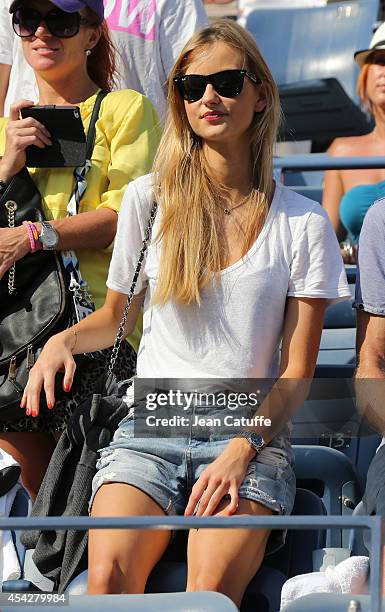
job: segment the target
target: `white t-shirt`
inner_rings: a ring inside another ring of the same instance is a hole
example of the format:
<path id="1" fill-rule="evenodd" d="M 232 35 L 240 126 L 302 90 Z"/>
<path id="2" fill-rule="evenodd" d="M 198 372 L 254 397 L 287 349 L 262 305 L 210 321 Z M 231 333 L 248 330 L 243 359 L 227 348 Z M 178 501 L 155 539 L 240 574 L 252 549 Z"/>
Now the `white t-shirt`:
<path id="1" fill-rule="evenodd" d="M 154 105 L 160 117 L 164 119 L 166 108 L 166 79 L 182 48 L 195 31 L 207 24 L 207 16 L 201 0 L 105 0 L 105 17 L 113 33 L 113 39 L 120 54 L 119 71 L 121 76 L 118 88 L 134 89 L 147 96 Z M 37 100 L 38 95 L 33 71 L 24 59 L 20 41 L 13 31 L 9 11 L 10 0 L 0 0 L 0 63 L 12 65 L 10 84 L 6 100 L 6 114 L 11 103 L 22 98 Z"/>
<path id="2" fill-rule="evenodd" d="M 0 0 L 0 64 L 12 65 L 7 95 L 5 100 L 4 115 L 8 117 L 10 104 L 22 98 L 37 101 L 38 95 L 35 79 L 33 71 L 29 65 L 25 60 L 22 50 L 20 38 L 16 36 L 12 28 L 11 17 L 9 10 L 12 0 Z"/>
<path id="3" fill-rule="evenodd" d="M 244 258 L 221 272 L 218 281 L 205 287 L 201 294 L 202 305 L 179 305 L 172 301 L 161 307 L 150 305 L 157 281 L 161 243 L 152 241 L 137 283 L 136 293 L 147 287 L 144 308 L 144 329 L 138 355 L 137 372 L 139 377 L 172 378 L 228 378 L 271 378 L 278 374 L 280 344 L 287 296 L 323 298 L 333 301 L 351 298 L 336 237 L 326 214 L 319 204 L 277 184 L 274 196 L 264 228 Z M 151 174 L 130 182 L 122 200 L 114 249 L 107 282 L 109 288 L 122 293 L 129 291 L 153 200 Z M 155 238 L 159 225 L 159 212 L 152 232 Z"/>

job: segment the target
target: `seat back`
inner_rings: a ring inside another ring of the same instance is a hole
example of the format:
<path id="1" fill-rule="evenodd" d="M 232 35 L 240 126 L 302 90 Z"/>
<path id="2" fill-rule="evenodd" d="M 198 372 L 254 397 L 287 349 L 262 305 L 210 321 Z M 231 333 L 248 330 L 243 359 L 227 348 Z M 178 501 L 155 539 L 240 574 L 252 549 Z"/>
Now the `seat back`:
<path id="1" fill-rule="evenodd" d="M 309 185 L 294 185 L 293 188 L 294 191 L 301 195 L 319 203 L 322 204 L 322 196 L 323 192 L 322 187 L 313 186 Z"/>
<path id="2" fill-rule="evenodd" d="M 352 463 L 344 453 L 330 447 L 307 445 L 293 445 L 295 460 L 295 471 L 298 485 L 312 489 L 321 499 L 328 515 L 351 515 L 362 496 L 355 468 Z M 343 547 L 348 548 L 350 534 L 348 530 L 331 529 L 327 531 L 326 542 L 326 547 Z"/>
<path id="3" fill-rule="evenodd" d="M 352 556 L 360 555 L 364 556 L 368 556 L 368 550 L 365 545 L 364 540 L 364 530 L 360 529 L 352 529 L 350 533 L 349 547 L 352 552 Z M 361 500 L 356 507 L 353 513 L 356 516 L 364 515 L 366 514 L 363 502 Z"/>
<path id="4" fill-rule="evenodd" d="M 347 3 L 331 4 L 326 6 L 302 9 L 256 10 L 248 15 L 246 26 L 255 39 L 279 86 L 299 81 L 335 77 L 340 82 L 351 99 L 358 101 L 355 89 L 358 72 L 358 68 L 353 59 L 354 50 L 367 48 L 373 32 L 373 26 L 377 19 L 379 6 L 378 0 L 358 0 Z"/>
<path id="5" fill-rule="evenodd" d="M 356 313 L 352 306 L 355 289 L 355 283 L 349 282 L 349 287 L 351 294 L 351 299 L 338 302 L 329 306 L 326 311 L 319 352 L 317 359 L 317 364 L 322 365 L 338 366 L 343 365 L 350 365 L 352 375 L 355 365 L 356 324 Z M 350 276 L 350 281 L 353 279 L 353 272 L 349 272 Z"/>
<path id="6" fill-rule="evenodd" d="M 312 551 L 324 547 L 326 542 L 326 534 L 324 530 L 315 528 L 310 530 L 289 530 L 287 533 L 285 544 L 280 550 L 267 557 L 265 561 L 266 565 L 272 566 L 288 576 L 288 578 L 299 574 L 311 572 L 313 568 Z M 292 514 L 300 516 L 323 516 L 327 514 L 324 504 L 320 497 L 313 492 L 303 488 L 297 488 L 296 496 Z"/>

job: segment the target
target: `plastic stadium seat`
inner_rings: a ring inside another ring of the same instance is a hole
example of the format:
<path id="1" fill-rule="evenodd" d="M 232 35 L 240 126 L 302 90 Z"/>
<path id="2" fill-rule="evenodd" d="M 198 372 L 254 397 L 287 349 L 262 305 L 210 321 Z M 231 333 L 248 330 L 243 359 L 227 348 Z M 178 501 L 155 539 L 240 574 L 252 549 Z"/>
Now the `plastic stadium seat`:
<path id="1" fill-rule="evenodd" d="M 364 491 L 366 484 L 366 479 L 369 466 L 372 459 L 373 458 L 382 438 L 379 434 L 374 434 L 376 435 L 361 437 L 354 441 L 356 443 L 351 445 L 350 453 L 351 452 L 355 451 L 355 456 L 353 459 L 357 472 L 362 491 Z"/>
<path id="2" fill-rule="evenodd" d="M 352 556 L 368 556 L 369 552 L 364 543 L 364 538 L 363 540 L 364 533 L 364 529 L 352 529 L 350 533 L 349 542 L 349 547 L 352 552 Z M 364 503 L 361 501 L 356 507 L 353 513 L 356 516 L 361 515 L 365 516 Z"/>
<path id="3" fill-rule="evenodd" d="M 284 183 L 286 186 L 293 187 L 296 192 L 298 187 L 298 193 L 321 203 L 322 199 L 322 195 L 324 175 L 324 170 L 320 171 L 290 171 L 284 172 Z M 318 197 L 313 197 L 306 193 L 306 189 L 315 189 L 315 195 Z M 301 189 L 305 189 L 302 193 Z"/>
<path id="4" fill-rule="evenodd" d="M 111 609 L 115 612 L 155 612 L 162 610 L 169 612 L 237 612 L 237 608 L 230 599 L 221 594 L 210 592 L 201 592 L 199 593 L 179 593 L 151 595 L 135 595 L 69 596 L 69 605 L 64 608 L 69 611 L 102 612 Z M 57 611 L 58 605 L 51 606 L 47 605 L 34 605 L 29 608 L 39 612 L 44 612 L 48 610 Z M 1 605 L 1 612 L 14 612 L 15 605 Z"/>
<path id="5" fill-rule="evenodd" d="M 345 300 L 329 306 L 326 310 L 323 330 L 321 338 L 320 348 L 317 360 L 317 365 L 351 365 L 350 373 L 345 376 L 347 377 L 353 374 L 355 363 L 356 318 L 356 313 L 352 306 L 355 289 L 355 285 L 351 282 L 355 274 L 355 266 L 352 270 L 347 270 L 349 275 L 349 288 L 352 296 L 350 300 Z"/>
<path id="6" fill-rule="evenodd" d="M 338 79 L 351 99 L 358 101 L 355 89 L 358 72 L 358 68 L 353 59 L 354 50 L 366 48 L 371 37 L 374 24 L 377 20 L 379 4 L 378 0 L 357 0 L 348 3 L 332 4 L 318 8 L 267 10 L 254 10 L 248 17 L 246 26 L 256 40 L 266 61 L 269 66 L 278 85 L 289 84 L 298 81 L 334 77 Z"/>
<path id="7" fill-rule="evenodd" d="M 312 186 L 309 185 L 303 186 L 294 185 L 293 190 L 301 195 L 308 198 L 321 204 L 322 202 L 322 197 L 323 191 L 322 187 Z M 285 183 L 286 185 L 286 180 Z"/>
<path id="8" fill-rule="evenodd" d="M 324 530 L 316 528 L 310 530 L 288 530 L 285 544 L 282 549 L 266 558 L 265 564 L 273 567 L 279 570 L 289 578 L 298 574 L 311 572 L 313 568 L 312 555 L 312 551 L 324 547 L 326 542 L 326 534 Z M 315 493 L 304 488 L 297 488 L 297 492 L 292 515 L 301 516 L 323 516 L 327 514 L 323 501 Z"/>
<path id="9" fill-rule="evenodd" d="M 309 488 L 314 487 L 314 492 L 318 492 L 329 515 L 351 515 L 362 496 L 358 481 L 356 472 L 352 463 L 343 453 L 335 449 L 322 446 L 299 445 L 293 447 L 295 456 L 295 469 L 298 485 Z M 328 530 L 326 541 L 326 547 L 349 547 L 349 531 L 336 529 Z"/>

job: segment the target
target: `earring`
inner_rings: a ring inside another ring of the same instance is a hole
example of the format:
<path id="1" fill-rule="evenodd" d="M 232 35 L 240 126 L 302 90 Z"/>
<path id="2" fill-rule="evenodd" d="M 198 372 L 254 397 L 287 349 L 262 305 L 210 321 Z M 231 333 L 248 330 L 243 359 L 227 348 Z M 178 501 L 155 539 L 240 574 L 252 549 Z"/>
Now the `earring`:
<path id="1" fill-rule="evenodd" d="M 86 56 L 88 57 L 90 56 L 92 51 L 90 49 L 86 49 L 85 52 Z"/>

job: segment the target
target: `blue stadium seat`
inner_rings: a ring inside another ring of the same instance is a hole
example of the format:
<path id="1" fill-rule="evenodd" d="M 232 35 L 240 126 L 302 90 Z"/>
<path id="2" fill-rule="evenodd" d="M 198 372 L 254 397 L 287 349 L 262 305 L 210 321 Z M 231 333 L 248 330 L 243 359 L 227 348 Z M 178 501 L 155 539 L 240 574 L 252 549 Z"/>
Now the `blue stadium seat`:
<path id="1" fill-rule="evenodd" d="M 316 201 L 320 204 L 322 204 L 322 199 L 323 191 L 322 186 L 310 185 L 294 185 L 293 190 L 299 194 L 312 200 Z M 285 185 L 287 185 L 286 179 L 285 175 Z"/>
<path id="2" fill-rule="evenodd" d="M 355 289 L 355 285 L 352 281 L 355 276 L 355 267 L 346 269 L 349 275 L 349 286 L 351 294 L 351 299 L 339 302 L 328 307 L 325 314 L 325 318 L 323 330 L 321 338 L 320 349 L 317 360 L 317 365 L 350 365 L 352 375 L 355 365 L 356 316 L 355 311 L 352 306 Z"/>
<path id="3" fill-rule="evenodd" d="M 312 551 L 326 546 L 326 534 L 324 530 L 315 528 L 307 531 L 288 530 L 285 545 L 282 549 L 266 558 L 265 564 L 275 568 L 279 570 L 289 578 L 296 575 L 311 572 L 313 567 L 312 558 Z M 300 516 L 323 516 L 327 514 L 325 506 L 320 497 L 313 492 L 304 488 L 297 488 L 297 492 L 294 506 L 292 514 Z"/>
<path id="4" fill-rule="evenodd" d="M 349 542 L 349 547 L 352 552 L 352 556 L 368 556 L 368 550 L 365 545 L 363 537 L 364 535 L 364 530 L 360 529 L 352 529 L 350 533 Z M 366 514 L 363 502 L 361 501 L 357 505 L 353 513 L 353 515 L 357 516 Z"/>
<path id="5" fill-rule="evenodd" d="M 248 17 L 246 27 L 256 40 L 273 74 L 278 85 L 293 83 L 297 81 L 334 77 L 338 79 L 351 99 L 357 101 L 357 96 L 355 91 L 358 68 L 353 59 L 353 51 L 366 48 L 372 35 L 374 23 L 377 21 L 379 4 L 378 0 L 354 0 L 348 3 L 333 3 L 323 7 L 301 9 L 255 10 Z"/>
<path id="6" fill-rule="evenodd" d="M 328 515 L 351 515 L 359 502 L 362 496 L 356 472 L 352 462 L 341 452 L 335 449 L 323 446 L 299 445 L 293 447 L 295 458 L 295 469 L 298 485 L 307 488 L 311 488 L 321 497 Z M 327 532 L 326 547 L 348 547 L 350 532 L 346 530 L 332 529 Z"/>

